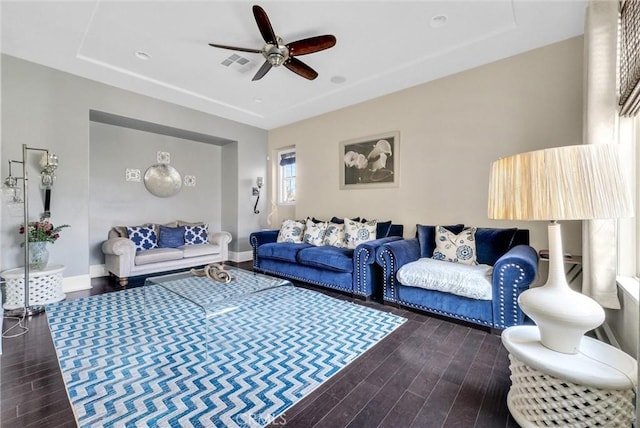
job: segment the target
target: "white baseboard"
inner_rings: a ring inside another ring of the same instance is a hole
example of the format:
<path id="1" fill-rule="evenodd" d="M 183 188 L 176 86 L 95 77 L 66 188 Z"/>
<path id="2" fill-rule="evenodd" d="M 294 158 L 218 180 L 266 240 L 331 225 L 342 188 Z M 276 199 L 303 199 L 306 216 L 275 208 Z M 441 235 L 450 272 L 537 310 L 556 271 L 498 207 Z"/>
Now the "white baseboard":
<path id="1" fill-rule="evenodd" d="M 64 277 L 62 285 L 63 291 L 64 293 L 68 293 L 78 291 L 91 289 L 91 280 L 90 275 L 77 275 L 79 276 Z"/>
<path id="2" fill-rule="evenodd" d="M 253 258 L 253 252 L 254 251 L 250 250 L 249 251 L 239 252 L 235 252 L 229 251 L 228 254 L 229 260 L 235 262 L 240 262 L 251 261 Z"/>
<path id="3" fill-rule="evenodd" d="M 99 264 L 101 265 L 91 265 L 90 268 L 90 273 L 89 271 L 90 278 L 94 278 L 108 276 L 109 274 L 104 264 Z"/>

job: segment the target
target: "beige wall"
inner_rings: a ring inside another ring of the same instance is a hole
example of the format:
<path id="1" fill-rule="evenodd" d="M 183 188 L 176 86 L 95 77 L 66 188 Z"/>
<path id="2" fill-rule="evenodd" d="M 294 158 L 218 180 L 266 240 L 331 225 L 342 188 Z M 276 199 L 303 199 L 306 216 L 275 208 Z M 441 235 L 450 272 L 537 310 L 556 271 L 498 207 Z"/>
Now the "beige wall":
<path id="1" fill-rule="evenodd" d="M 277 228 L 283 218 L 313 216 L 326 219 L 332 216 L 361 216 L 405 224 L 405 237 L 414 236 L 416 224 L 464 223 L 468 225 L 498 227 L 514 225 L 532 230 L 532 245 L 538 249 L 547 247 L 546 224 L 541 222 L 518 223 L 493 221 L 487 218 L 487 194 L 490 163 L 500 157 L 541 148 L 582 143 L 582 88 L 583 38 L 577 37 L 458 74 L 270 131 L 269 148 L 273 165 L 277 149 L 289 146 L 296 146 L 298 171 L 298 200 L 295 208 L 280 207 L 271 224 Z M 400 187 L 385 189 L 339 190 L 339 142 L 394 130 L 400 131 Z M 564 224 L 565 250 L 580 253 L 580 224 L 568 222 Z"/>

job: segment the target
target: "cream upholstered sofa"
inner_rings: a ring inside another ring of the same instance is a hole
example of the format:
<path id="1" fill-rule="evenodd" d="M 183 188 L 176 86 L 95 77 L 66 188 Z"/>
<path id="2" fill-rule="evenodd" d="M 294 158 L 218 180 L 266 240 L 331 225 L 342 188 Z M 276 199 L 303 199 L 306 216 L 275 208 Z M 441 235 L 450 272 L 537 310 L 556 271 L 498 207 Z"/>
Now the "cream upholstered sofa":
<path id="1" fill-rule="evenodd" d="M 199 266 L 228 260 L 228 245 L 232 238 L 230 233 L 222 231 L 209 233 L 206 223 L 193 223 L 179 221 L 167 224 L 147 224 L 140 226 L 115 226 L 109 231 L 108 240 L 102 244 L 102 250 L 105 256 L 105 267 L 108 272 L 119 279 L 120 285 L 126 286 L 130 277 Z"/>

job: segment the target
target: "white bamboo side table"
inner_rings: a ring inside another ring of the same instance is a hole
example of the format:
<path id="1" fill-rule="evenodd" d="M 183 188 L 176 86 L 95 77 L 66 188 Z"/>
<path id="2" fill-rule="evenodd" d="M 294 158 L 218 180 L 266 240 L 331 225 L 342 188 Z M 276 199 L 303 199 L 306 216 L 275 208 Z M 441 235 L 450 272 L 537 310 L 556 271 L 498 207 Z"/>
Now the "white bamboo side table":
<path id="1" fill-rule="evenodd" d="M 578 354 L 564 354 L 548 349 L 541 344 L 537 326 L 516 326 L 507 328 L 502 334 L 502 341 L 509 354 L 512 385 L 508 394 L 507 403 L 512 416 L 523 428 L 557 426 L 630 427 L 635 417 L 634 400 L 634 389 L 637 382 L 637 364 L 635 359 L 616 348 L 589 337 L 583 337 Z"/>
<path id="2" fill-rule="evenodd" d="M 66 268 L 62 265 L 50 265 L 41 270 L 29 270 L 29 299 L 28 306 L 38 306 L 63 300 L 66 297 L 62 290 L 63 271 Z M 6 283 L 5 294 L 6 299 L 3 308 L 9 310 L 23 308 L 25 304 L 24 287 L 24 268 L 14 268 L 0 273 L 0 276 L 5 279 Z"/>

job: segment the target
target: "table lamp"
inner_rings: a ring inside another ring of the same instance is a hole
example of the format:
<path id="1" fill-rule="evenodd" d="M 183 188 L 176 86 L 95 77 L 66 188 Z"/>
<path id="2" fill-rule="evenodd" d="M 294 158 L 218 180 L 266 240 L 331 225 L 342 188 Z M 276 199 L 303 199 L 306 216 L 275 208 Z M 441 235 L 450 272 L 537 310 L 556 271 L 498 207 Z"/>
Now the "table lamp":
<path id="1" fill-rule="evenodd" d="M 571 290 L 566 279 L 564 268 L 560 220 L 580 220 L 628 217 L 633 215 L 630 195 L 623 178 L 616 146 L 607 144 L 592 144 L 560 147 L 519 154 L 497 160 L 491 165 L 488 205 L 489 219 L 528 220 L 550 220 L 548 228 L 549 250 L 549 276 L 545 285 L 527 290 L 521 294 L 518 301 L 522 309 L 538 326 L 542 344 L 549 349 L 566 354 L 577 354 L 583 334 L 597 327 L 605 320 L 604 310 L 596 301 L 585 295 Z"/>

